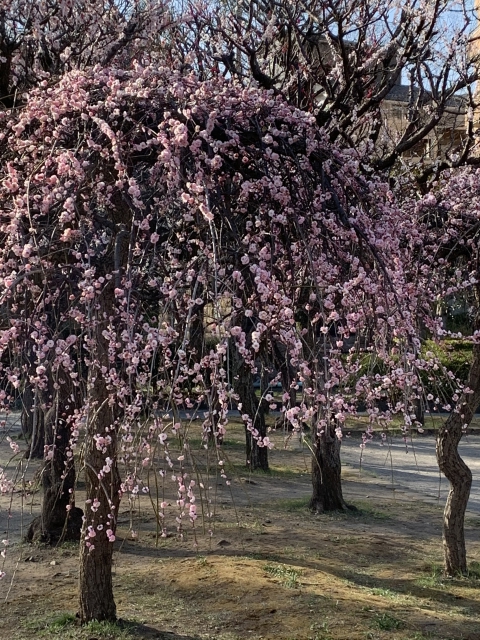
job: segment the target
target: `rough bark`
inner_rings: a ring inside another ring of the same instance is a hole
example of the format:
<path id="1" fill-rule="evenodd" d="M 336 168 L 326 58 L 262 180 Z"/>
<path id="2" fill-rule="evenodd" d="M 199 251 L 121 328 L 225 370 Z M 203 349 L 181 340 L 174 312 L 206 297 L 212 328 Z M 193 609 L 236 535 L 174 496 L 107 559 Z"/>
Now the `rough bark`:
<path id="1" fill-rule="evenodd" d="M 286 349 L 278 343 L 273 344 L 273 352 L 275 367 L 280 371 L 283 390 L 289 392 L 289 404 L 290 408 L 294 408 L 297 403 L 296 394 L 297 396 L 297 390 L 293 384 L 297 377 L 295 369 L 291 364 L 289 355 Z M 292 428 L 289 422 L 285 417 L 285 413 L 275 421 L 276 428 L 281 428 L 285 430 L 291 430 Z"/>
<path id="2" fill-rule="evenodd" d="M 82 624 L 93 620 L 105 620 L 114 621 L 116 617 L 116 607 L 113 592 L 112 569 L 113 545 L 106 536 L 107 529 L 116 530 L 115 523 L 118 512 L 120 481 L 116 463 L 112 464 L 112 469 L 103 480 L 99 480 L 98 474 L 105 464 L 105 459 L 108 454 L 115 461 L 115 441 L 111 408 L 104 401 L 107 390 L 98 377 L 93 386 L 91 401 L 96 402 L 97 414 L 89 422 L 85 448 L 85 461 L 86 493 L 87 499 L 92 501 L 86 505 L 80 552 L 79 601 L 80 601 L 79 616 Z M 94 434 L 109 435 L 114 439 L 106 455 L 96 449 Z M 95 538 L 87 538 L 92 546 L 87 547 L 86 542 L 90 525 L 96 533 Z M 96 498 L 101 503 L 95 512 L 91 505 Z M 98 525 L 102 525 L 102 531 L 98 530 Z"/>
<path id="3" fill-rule="evenodd" d="M 319 424 L 319 419 L 325 417 L 324 408 L 317 410 L 316 417 L 312 422 L 312 495 L 309 505 L 310 509 L 318 514 L 327 511 L 344 511 L 350 508 L 344 501 L 343 496 L 341 478 L 341 459 L 340 455 L 341 441 L 337 436 L 336 431 L 337 423 L 334 417 L 330 416 L 325 427 Z M 300 315 L 299 320 L 302 324 L 302 328 L 307 329 L 305 336 L 306 347 L 310 354 L 328 353 L 328 336 L 322 335 L 319 341 L 317 327 L 311 322 L 311 318 Z M 313 382 L 307 379 L 304 383 L 308 388 Z"/>
<path id="4" fill-rule="evenodd" d="M 256 396 L 253 384 L 253 376 L 251 368 L 235 349 L 232 349 L 233 367 L 233 384 L 235 393 L 238 395 L 241 406 L 241 413 L 249 416 L 251 423 L 245 423 L 246 447 L 246 464 L 249 469 L 254 470 L 259 469 L 265 471 L 269 471 L 268 456 L 268 447 L 263 447 L 258 445 L 258 438 L 264 438 L 267 434 L 265 417 L 262 405 Z M 252 431 L 256 431 L 258 435 L 257 437 Z"/>
<path id="5" fill-rule="evenodd" d="M 112 571 L 113 543 L 109 541 L 107 530 L 115 534 L 120 496 L 120 478 L 116 459 L 118 405 L 109 402 L 110 394 L 107 384 L 101 372 L 101 366 L 109 366 L 108 353 L 108 344 L 102 334 L 107 322 L 103 320 L 97 323 L 95 332 L 96 366 L 91 366 L 89 371 L 88 388 L 89 413 L 87 418 L 84 461 L 85 465 L 86 501 L 80 553 L 79 600 L 79 617 L 82 624 L 94 620 L 103 620 L 114 621 L 116 617 L 116 607 L 113 594 Z M 103 311 L 108 316 L 111 309 L 111 292 L 103 294 L 99 317 L 103 318 Z M 97 448 L 96 436 L 112 438 L 110 444 L 104 448 Z M 107 456 L 111 460 L 109 472 L 103 472 Z"/>
<path id="6" fill-rule="evenodd" d="M 322 513 L 326 511 L 342 511 L 350 509 L 343 498 L 341 479 L 341 460 L 340 455 L 341 441 L 336 434 L 334 421 L 330 421 L 328 426 L 321 430 L 315 429 L 315 434 L 313 444 L 312 469 L 312 479 L 313 493 L 309 505 L 310 509 L 318 513 Z"/>
<path id="7" fill-rule="evenodd" d="M 199 363 L 204 355 L 205 349 L 205 314 L 204 303 L 197 305 L 196 303 L 192 310 L 192 317 L 190 321 L 189 336 L 189 354 L 193 362 Z M 198 283 L 196 289 L 197 298 L 202 298 L 204 290 L 203 284 Z"/>
<path id="8" fill-rule="evenodd" d="M 464 425 L 469 425 L 476 410 L 480 403 L 480 344 L 476 343 L 473 349 L 473 359 L 468 378 L 467 386 L 473 393 L 462 394 L 457 409 L 452 412 L 438 433 L 436 447 L 437 459 L 440 469 L 449 480 L 450 488 L 444 511 L 443 528 L 444 566 L 446 574 L 450 576 L 467 573 L 466 551 L 464 529 L 464 519 L 470 493 L 472 481 L 472 475 L 470 470 L 458 453 L 458 445 L 463 434 Z"/>
<path id="9" fill-rule="evenodd" d="M 21 413 L 21 422 L 22 434 L 25 440 L 29 445 L 26 457 L 40 459 L 44 456 L 45 437 L 44 412 L 40 407 L 38 402 L 35 402 L 35 394 L 31 384 L 27 382 L 21 397 L 22 406 Z"/>
<path id="10" fill-rule="evenodd" d="M 52 544 L 68 540 L 79 540 L 82 523 L 83 511 L 74 505 L 74 494 L 76 477 L 73 456 L 68 456 L 71 431 L 67 418 L 69 413 L 75 408 L 71 397 L 73 393 L 73 387 L 67 383 L 68 376 L 64 374 L 59 374 L 62 379 L 53 403 L 44 416 L 43 411 L 37 410 L 41 413 L 45 434 L 45 443 L 48 448 L 50 457 L 46 459 L 42 473 L 43 496 L 41 514 L 33 520 L 28 529 L 26 539 L 31 542 L 41 542 Z"/>

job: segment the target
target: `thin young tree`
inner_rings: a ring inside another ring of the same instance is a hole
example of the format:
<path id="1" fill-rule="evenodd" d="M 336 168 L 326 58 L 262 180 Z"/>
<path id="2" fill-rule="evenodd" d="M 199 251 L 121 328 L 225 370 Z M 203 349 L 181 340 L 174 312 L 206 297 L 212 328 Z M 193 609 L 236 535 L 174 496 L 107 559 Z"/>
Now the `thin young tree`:
<path id="1" fill-rule="evenodd" d="M 432 333 L 440 343 L 446 338 L 469 341 L 472 348 L 472 359 L 466 379 L 460 381 L 448 371 L 448 392 L 446 398 L 439 397 L 435 402 L 451 413 L 438 431 L 436 452 L 439 466 L 449 481 L 450 489 L 444 510 L 443 535 L 445 573 L 451 576 L 467 574 L 467 561 L 464 528 L 464 520 L 472 482 L 472 473 L 459 454 L 458 446 L 480 404 L 480 351 L 478 338 L 480 329 L 479 282 L 480 273 L 479 266 L 478 220 L 480 187 L 478 169 L 465 168 L 443 172 L 430 193 L 414 203 L 422 233 L 421 249 L 415 253 L 421 267 L 418 273 L 419 286 L 429 293 L 430 307 L 426 304 L 424 308 L 430 315 L 430 326 Z M 463 332 L 453 331 L 446 327 L 434 301 L 441 297 L 447 304 L 454 304 L 460 295 L 466 297 L 469 302 L 468 322 Z"/>

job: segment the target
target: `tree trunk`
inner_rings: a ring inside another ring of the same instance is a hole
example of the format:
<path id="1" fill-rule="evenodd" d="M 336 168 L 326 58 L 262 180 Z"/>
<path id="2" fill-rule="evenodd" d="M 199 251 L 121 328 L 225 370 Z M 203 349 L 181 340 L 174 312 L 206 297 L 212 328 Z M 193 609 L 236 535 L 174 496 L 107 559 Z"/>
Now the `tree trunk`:
<path id="1" fill-rule="evenodd" d="M 35 392 L 31 384 L 27 382 L 21 397 L 22 406 L 21 415 L 21 423 L 22 433 L 25 440 L 30 445 L 24 457 L 39 459 L 44 457 L 45 438 L 44 411 L 40 408 L 39 403 L 35 401 Z"/>
<path id="2" fill-rule="evenodd" d="M 472 475 L 470 470 L 458 453 L 458 445 L 463 434 L 463 427 L 470 424 L 475 411 L 480 403 L 480 343 L 475 343 L 473 349 L 473 361 L 470 369 L 467 387 L 474 393 L 462 394 L 457 409 L 452 412 L 438 433 L 436 447 L 437 459 L 440 469 L 449 480 L 450 488 L 444 511 L 443 528 L 443 540 L 445 573 L 450 576 L 467 573 L 466 551 L 464 529 L 464 519 L 470 493 L 472 481 Z"/>
<path id="3" fill-rule="evenodd" d="M 260 392 L 262 408 L 265 416 L 269 414 L 269 403 L 264 399 L 269 392 L 270 388 L 270 376 L 268 368 L 262 365 L 262 368 L 260 378 Z"/>
<path id="4" fill-rule="evenodd" d="M 29 542 L 38 541 L 54 544 L 66 540 L 79 540 L 82 523 L 83 511 L 74 505 L 74 493 L 76 476 L 73 456 L 68 456 L 69 444 L 71 433 L 70 426 L 67 421 L 67 415 L 72 412 L 75 407 L 71 398 L 72 392 L 72 387 L 66 383 L 67 375 L 59 374 L 65 378 L 59 386 L 54 403 L 46 413 L 44 421 L 46 441 L 48 448 L 48 455 L 42 473 L 43 497 L 41 515 L 34 519 L 30 525 L 26 537 Z"/>
<path id="5" fill-rule="evenodd" d="M 248 421 L 244 421 L 246 438 L 246 464 L 249 469 L 253 470 L 260 469 L 264 471 L 269 471 L 268 456 L 268 447 L 258 445 L 258 438 L 263 438 L 267 435 L 265 417 L 262 405 L 256 396 L 253 384 L 253 375 L 250 367 L 240 355 L 234 346 L 232 350 L 233 368 L 233 384 L 235 393 L 238 395 L 241 406 L 241 413 L 249 417 Z"/>
<path id="6" fill-rule="evenodd" d="M 246 465 L 251 470 L 259 469 L 263 471 L 269 471 L 268 454 L 268 448 L 264 446 L 259 446 L 258 439 L 266 437 L 266 425 L 263 409 L 256 396 L 253 384 L 253 377 L 249 368 L 244 364 L 241 368 L 241 374 L 235 386 L 235 390 L 239 397 L 242 407 L 242 413 L 246 414 L 250 417 L 251 422 L 245 424 L 246 446 Z"/>
<path id="7" fill-rule="evenodd" d="M 189 355 L 192 360 L 192 362 L 199 363 L 204 355 L 205 351 L 205 314 L 204 303 L 202 302 L 201 304 L 193 306 L 189 330 Z M 197 283 L 195 291 L 197 298 L 201 299 L 204 293 L 204 288 L 201 283 Z"/>
<path id="8" fill-rule="evenodd" d="M 312 476 L 313 494 L 309 505 L 310 509 L 318 513 L 328 511 L 349 510 L 343 498 L 341 480 L 341 462 L 340 455 L 341 441 L 336 434 L 334 421 L 329 421 L 328 425 L 319 432 L 316 427 L 313 446 L 312 469 Z"/>
<path id="9" fill-rule="evenodd" d="M 423 428 L 425 424 L 425 406 L 424 402 L 422 398 L 417 398 L 413 401 L 413 405 L 415 417 L 415 426 Z"/>
<path id="10" fill-rule="evenodd" d="M 82 624 L 94 620 L 103 620 L 114 621 L 116 617 L 116 607 L 113 594 L 112 569 L 113 544 L 110 540 L 115 533 L 120 501 L 120 479 L 117 463 L 117 432 L 118 404 L 109 402 L 110 394 L 107 384 L 101 372 L 102 367 L 109 367 L 108 344 L 102 333 L 106 326 L 106 321 L 97 321 L 94 343 L 97 351 L 90 356 L 96 361 L 90 365 L 88 385 L 88 402 L 89 408 L 86 427 L 85 452 L 86 501 L 80 553 L 79 597 L 79 617 Z M 111 292 L 103 292 L 98 318 L 109 317 L 112 309 Z M 108 443 L 97 447 L 98 437 L 107 439 Z"/>
<path id="11" fill-rule="evenodd" d="M 282 385 L 284 392 L 288 392 L 289 396 L 289 408 L 293 408 L 296 407 L 297 401 L 297 391 L 292 384 L 297 379 L 297 373 L 290 363 L 290 358 L 288 352 L 283 346 L 276 342 L 273 346 L 273 353 L 275 366 L 280 371 L 281 375 Z M 276 428 L 281 428 L 287 431 L 292 429 L 292 428 L 284 413 L 276 420 L 275 424 Z"/>
<path id="12" fill-rule="evenodd" d="M 120 481 L 115 456 L 116 435 L 111 408 L 103 401 L 108 395 L 105 384 L 97 378 L 93 385 L 92 396 L 92 406 L 97 413 L 88 422 L 85 449 L 86 500 L 85 511 L 80 552 L 80 568 L 79 585 L 80 607 L 79 616 L 82 624 L 93 620 L 105 620 L 114 621 L 116 617 L 116 607 L 113 594 L 112 571 L 113 544 L 107 536 L 107 531 L 115 532 L 118 513 Z M 97 449 L 94 436 L 98 435 L 112 437 L 112 443 L 105 454 Z M 100 481 L 98 475 L 106 463 L 106 457 L 110 457 L 112 461 L 111 471 Z"/>

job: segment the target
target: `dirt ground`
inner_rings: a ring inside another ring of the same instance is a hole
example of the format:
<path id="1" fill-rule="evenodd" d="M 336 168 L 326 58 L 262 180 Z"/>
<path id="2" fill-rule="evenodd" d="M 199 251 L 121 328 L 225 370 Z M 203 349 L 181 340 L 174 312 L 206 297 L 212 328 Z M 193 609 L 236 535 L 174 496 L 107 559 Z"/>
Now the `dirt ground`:
<path id="1" fill-rule="evenodd" d="M 0 640 L 60 639 L 105 640 L 131 640 L 141 638 L 171 640 L 425 640 L 480 640 L 480 517 L 467 516 L 467 539 L 471 574 L 467 579 L 444 579 L 441 572 L 441 504 L 413 493 L 397 496 L 388 483 L 350 468 L 344 468 L 344 491 L 347 501 L 359 509 L 348 514 L 312 515 L 307 508 L 310 487 L 308 451 L 292 438 L 284 449 L 282 433 L 275 436 L 278 447 L 271 452 L 271 474 L 246 474 L 242 466 L 242 433 L 238 431 L 226 442 L 228 482 L 219 476 L 210 480 L 215 497 L 209 533 L 198 520 L 195 535 L 187 527 L 183 540 L 179 540 L 172 524 L 170 537 L 158 539 L 156 523 L 145 499 L 131 508 L 123 502 L 116 545 L 114 583 L 119 625 L 92 624 L 82 629 L 75 624 L 77 560 L 78 550 L 72 543 L 55 549 L 21 543 L 19 525 L 27 525 L 40 506 L 40 493 L 19 491 L 0 501 L 0 532 L 14 541 L 2 566 L 7 575 L 0 583 L 0 597 L 3 602 L 0 618 Z M 5 441 L 0 447 L 0 457 L 6 465 Z M 13 516 L 7 524 L 7 509 Z"/>

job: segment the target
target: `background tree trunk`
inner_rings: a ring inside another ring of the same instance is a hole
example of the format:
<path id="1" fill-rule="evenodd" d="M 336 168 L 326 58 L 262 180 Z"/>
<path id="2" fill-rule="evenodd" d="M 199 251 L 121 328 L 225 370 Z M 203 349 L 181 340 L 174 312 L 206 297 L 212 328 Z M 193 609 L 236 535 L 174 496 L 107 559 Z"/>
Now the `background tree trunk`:
<path id="1" fill-rule="evenodd" d="M 443 527 L 444 567 L 447 575 L 466 574 L 467 568 L 466 551 L 464 529 L 464 519 L 470 493 L 472 481 L 472 475 L 470 470 L 458 453 L 458 445 L 463 434 L 464 425 L 469 425 L 476 410 L 480 403 L 480 343 L 475 343 L 473 349 L 473 360 L 468 377 L 467 386 L 473 393 L 462 394 L 456 411 L 452 412 L 440 430 L 437 437 L 436 451 L 439 468 L 449 481 L 450 489 L 444 510 Z"/>
<path id="2" fill-rule="evenodd" d="M 28 529 L 26 539 L 31 542 L 37 541 L 55 544 L 60 541 L 69 540 L 79 540 L 82 523 L 83 511 L 74 504 L 74 493 L 76 477 L 73 455 L 68 456 L 71 431 L 67 416 L 73 412 L 75 405 L 71 397 L 74 392 L 73 386 L 67 383 L 68 375 L 60 371 L 61 382 L 57 391 L 53 405 L 49 408 L 43 420 L 43 411 L 38 410 L 44 424 L 45 434 L 45 441 L 49 451 L 42 473 L 43 498 L 41 514 L 33 520 Z"/>
<path id="3" fill-rule="evenodd" d="M 40 459 L 44 457 L 45 437 L 44 412 L 39 405 L 40 403 L 35 401 L 35 392 L 31 384 L 27 381 L 21 396 L 22 407 L 21 412 L 21 423 L 22 433 L 25 440 L 29 445 L 28 451 L 25 457 Z"/>
<path id="4" fill-rule="evenodd" d="M 291 384 L 296 380 L 297 374 L 296 370 L 292 366 L 290 362 L 290 358 L 287 350 L 276 341 L 273 346 L 273 354 L 275 367 L 280 371 L 283 391 L 289 393 L 289 407 L 292 408 L 296 407 L 297 401 L 297 389 Z M 285 431 L 293 429 L 285 417 L 285 412 L 276 420 L 275 424 L 276 428 L 283 428 Z"/>
<path id="5" fill-rule="evenodd" d="M 241 413 L 249 416 L 251 420 L 251 425 L 261 439 L 267 435 L 265 417 L 262 405 L 256 396 L 253 381 L 253 375 L 250 367 L 239 354 L 234 346 L 232 350 L 233 370 L 233 384 L 234 390 L 237 395 L 242 406 Z M 251 428 L 245 422 L 246 446 L 246 464 L 249 469 L 253 470 L 260 469 L 264 471 L 269 471 L 268 456 L 268 447 L 258 446 L 258 438 L 253 435 Z"/>
<path id="6" fill-rule="evenodd" d="M 329 421 L 327 427 L 318 433 L 318 427 L 314 427 L 313 455 L 312 460 L 312 478 L 313 494 L 309 506 L 314 512 L 321 513 L 326 511 L 347 510 L 348 506 L 343 499 L 341 479 L 341 462 L 340 455 L 341 441 L 337 436 L 335 430 L 336 426 L 334 421 Z"/>
<path id="7" fill-rule="evenodd" d="M 192 311 L 192 316 L 190 321 L 189 334 L 189 354 L 193 362 L 199 363 L 204 355 L 205 351 L 205 306 L 203 302 L 200 304 L 194 304 Z M 201 299 L 204 293 L 204 288 L 201 283 L 197 283 L 196 290 L 197 299 Z"/>

